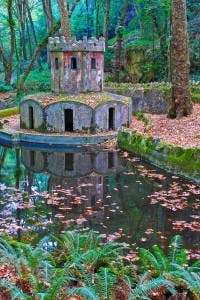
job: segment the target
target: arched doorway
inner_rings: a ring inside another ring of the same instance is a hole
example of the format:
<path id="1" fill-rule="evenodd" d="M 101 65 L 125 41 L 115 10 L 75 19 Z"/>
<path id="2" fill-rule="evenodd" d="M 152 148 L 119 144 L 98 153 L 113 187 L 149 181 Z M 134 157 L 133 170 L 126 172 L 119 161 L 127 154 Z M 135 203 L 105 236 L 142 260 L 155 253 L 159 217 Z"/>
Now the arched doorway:
<path id="1" fill-rule="evenodd" d="M 65 131 L 68 131 L 72 132 L 73 130 L 73 110 L 71 109 L 65 109 L 64 113 L 65 115 Z"/>
<path id="2" fill-rule="evenodd" d="M 108 119 L 108 129 L 110 130 L 114 130 L 115 128 L 115 109 L 113 108 L 109 108 Z"/>
<path id="3" fill-rule="evenodd" d="M 29 106 L 29 129 L 34 129 L 34 122 L 33 107 L 31 106 Z"/>
<path id="4" fill-rule="evenodd" d="M 73 171 L 74 169 L 74 154 L 72 153 L 65 153 L 65 170 L 68 171 Z"/>

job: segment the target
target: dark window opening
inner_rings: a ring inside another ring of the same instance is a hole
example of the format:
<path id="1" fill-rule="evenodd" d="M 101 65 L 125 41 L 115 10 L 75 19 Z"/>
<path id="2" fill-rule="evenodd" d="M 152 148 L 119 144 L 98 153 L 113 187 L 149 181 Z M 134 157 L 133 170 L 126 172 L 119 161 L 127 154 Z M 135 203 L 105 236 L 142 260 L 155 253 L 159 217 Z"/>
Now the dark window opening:
<path id="1" fill-rule="evenodd" d="M 74 169 L 74 154 L 72 153 L 65 153 L 65 170 L 68 171 L 73 171 Z"/>
<path id="2" fill-rule="evenodd" d="M 65 131 L 71 131 L 72 133 L 73 129 L 73 110 L 71 109 L 65 109 Z"/>
<path id="3" fill-rule="evenodd" d="M 94 206 L 96 203 L 96 196 L 93 195 L 91 198 L 91 206 Z"/>
<path id="4" fill-rule="evenodd" d="M 96 58 L 91 58 L 91 69 L 96 69 Z"/>
<path id="5" fill-rule="evenodd" d="M 114 167 L 114 153 L 112 152 L 108 152 L 108 169 L 110 169 Z"/>
<path id="6" fill-rule="evenodd" d="M 109 130 L 114 130 L 115 128 L 115 123 L 114 125 L 115 121 L 114 123 L 115 113 L 115 109 L 113 108 L 109 108 Z"/>
<path id="7" fill-rule="evenodd" d="M 99 184 L 102 184 L 102 176 L 100 176 L 99 179 Z"/>
<path id="8" fill-rule="evenodd" d="M 77 58 L 75 57 L 71 57 L 71 68 L 72 70 L 76 70 L 77 68 Z"/>
<path id="9" fill-rule="evenodd" d="M 34 129 L 34 119 L 33 112 L 33 108 L 31 105 L 29 108 L 29 129 Z"/>
<path id="10" fill-rule="evenodd" d="M 59 61 L 57 57 L 55 59 L 55 69 L 58 70 L 59 70 Z"/>
<path id="11" fill-rule="evenodd" d="M 31 167 L 35 166 L 35 151 L 30 151 L 30 166 L 33 166 Z"/>

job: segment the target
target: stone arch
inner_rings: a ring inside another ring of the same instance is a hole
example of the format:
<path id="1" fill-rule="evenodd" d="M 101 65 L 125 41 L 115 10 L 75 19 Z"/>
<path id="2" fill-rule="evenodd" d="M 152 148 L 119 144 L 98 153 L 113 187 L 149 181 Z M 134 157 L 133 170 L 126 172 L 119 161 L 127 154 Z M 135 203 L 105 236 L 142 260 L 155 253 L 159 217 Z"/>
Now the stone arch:
<path id="1" fill-rule="evenodd" d="M 46 127 L 47 131 L 52 132 L 65 132 L 66 130 L 67 129 L 72 129 L 73 126 L 73 130 L 74 131 L 86 131 L 90 130 L 92 124 L 91 124 L 93 112 L 92 108 L 87 105 L 80 102 L 71 101 L 67 101 L 67 98 L 66 101 L 59 101 L 59 102 L 48 105 L 45 109 L 46 123 Z M 72 120 L 67 124 L 67 115 L 68 113 L 68 118 L 70 118 L 69 113 L 71 114 L 71 120 L 72 118 L 72 111 L 73 113 L 73 120 Z M 68 131 L 72 131 L 72 130 L 67 130 Z"/>
<path id="2" fill-rule="evenodd" d="M 31 99 L 26 99 L 28 100 L 23 101 L 20 106 L 20 127 L 23 128 L 29 129 L 33 129 L 37 131 L 42 131 L 42 130 L 44 126 L 44 119 L 43 110 L 40 104 L 36 101 Z"/>

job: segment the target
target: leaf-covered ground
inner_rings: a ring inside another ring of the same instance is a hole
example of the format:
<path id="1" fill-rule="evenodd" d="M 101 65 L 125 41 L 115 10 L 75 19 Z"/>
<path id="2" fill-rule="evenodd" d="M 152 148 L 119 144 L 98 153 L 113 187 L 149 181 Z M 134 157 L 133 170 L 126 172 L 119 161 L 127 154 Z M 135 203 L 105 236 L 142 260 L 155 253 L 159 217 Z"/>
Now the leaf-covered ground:
<path id="1" fill-rule="evenodd" d="M 150 129 L 145 133 L 145 126 L 144 121 L 138 120 L 137 116 L 133 116 L 132 122 L 130 128 L 146 136 L 153 136 L 154 138 L 158 138 L 162 141 L 166 142 L 187 148 L 200 146 L 200 104 L 195 104 L 193 107 L 193 112 L 190 116 L 179 119 L 170 119 L 164 114 L 144 114 L 149 118 L 150 122 Z"/>

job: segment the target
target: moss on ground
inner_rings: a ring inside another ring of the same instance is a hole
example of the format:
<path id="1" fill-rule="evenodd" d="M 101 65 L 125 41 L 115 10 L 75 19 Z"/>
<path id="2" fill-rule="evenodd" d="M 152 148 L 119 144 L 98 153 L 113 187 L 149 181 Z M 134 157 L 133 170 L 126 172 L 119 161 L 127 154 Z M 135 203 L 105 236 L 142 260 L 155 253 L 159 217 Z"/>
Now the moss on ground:
<path id="1" fill-rule="evenodd" d="M 0 110 L 0 118 L 8 117 L 9 116 L 19 114 L 19 107 L 17 106 L 18 107 L 7 108 L 9 109 Z"/>
<path id="2" fill-rule="evenodd" d="M 172 172 L 176 174 L 182 175 L 198 182 L 200 182 L 200 148 L 184 148 L 163 142 L 158 141 L 152 137 L 144 137 L 140 134 L 138 134 L 134 131 L 130 131 L 120 131 L 118 134 L 118 146 L 122 149 L 141 157 L 162 168 Z"/>
<path id="3" fill-rule="evenodd" d="M 82 103 L 94 108 L 107 102 L 114 101 L 120 101 L 126 104 L 127 104 L 131 102 L 131 98 L 123 96 L 117 96 L 110 93 L 104 92 L 100 93 L 96 92 L 89 92 L 87 93 L 80 93 L 73 95 L 64 93 L 60 94 L 39 93 L 37 94 L 29 95 L 24 98 L 24 100 L 34 100 L 41 104 L 44 107 L 51 104 L 62 101 L 68 101 Z"/>

